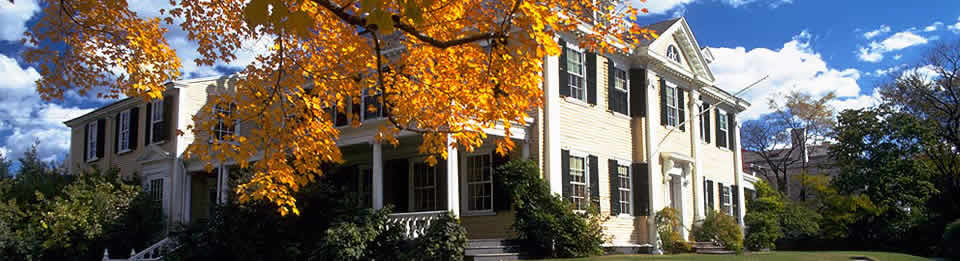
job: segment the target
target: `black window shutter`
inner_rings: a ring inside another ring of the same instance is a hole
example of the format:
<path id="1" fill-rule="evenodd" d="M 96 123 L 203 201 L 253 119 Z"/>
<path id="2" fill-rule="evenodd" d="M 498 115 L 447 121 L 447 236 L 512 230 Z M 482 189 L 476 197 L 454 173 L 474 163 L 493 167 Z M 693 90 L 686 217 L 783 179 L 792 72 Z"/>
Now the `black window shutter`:
<path id="1" fill-rule="evenodd" d="M 677 88 L 678 104 L 677 103 L 678 113 L 678 119 L 679 129 L 684 132 L 686 127 L 685 123 L 686 119 L 685 118 L 685 109 L 686 105 L 685 100 L 685 91 L 681 88 Z"/>
<path id="2" fill-rule="evenodd" d="M 89 131 L 90 131 L 89 127 L 89 123 L 85 123 L 84 125 L 84 129 L 83 146 L 84 149 L 82 157 L 83 161 L 89 160 L 88 156 L 89 144 Z"/>
<path id="3" fill-rule="evenodd" d="M 731 192 L 732 200 L 733 204 L 732 205 L 735 216 L 734 217 L 737 223 L 739 224 L 740 222 L 739 215 L 740 217 L 739 200 L 738 192 L 737 188 L 739 188 L 735 185 L 731 186 Z"/>
<path id="4" fill-rule="evenodd" d="M 707 181 L 704 177 L 703 182 L 703 188 L 701 192 L 703 195 L 703 203 L 704 209 L 703 216 L 704 214 L 704 217 L 709 209 L 708 203 L 707 205 L 708 197 L 709 193 L 707 191 L 709 187 L 708 186 Z"/>
<path id="5" fill-rule="evenodd" d="M 152 115 L 152 104 L 148 102 L 146 105 L 146 110 L 144 128 L 144 145 L 146 146 L 150 144 L 151 142 L 151 135 L 152 125 L 151 121 Z"/>
<path id="6" fill-rule="evenodd" d="M 113 135 L 114 137 L 114 152 L 115 154 L 119 152 L 120 142 L 119 143 L 121 118 L 120 117 L 121 113 L 117 113 L 115 118 L 114 123 L 115 126 Z"/>
<path id="7" fill-rule="evenodd" d="M 392 170 L 390 175 L 393 186 L 393 202 L 395 206 L 395 212 L 405 212 L 409 211 L 408 206 L 409 181 L 408 174 L 408 163 L 407 159 L 395 159 L 387 162 L 387 164 Z"/>
<path id="8" fill-rule="evenodd" d="M 619 195 L 619 186 L 618 163 L 616 160 L 608 160 L 609 181 L 610 193 L 610 203 L 611 215 L 615 216 L 620 214 Z"/>
<path id="9" fill-rule="evenodd" d="M 717 122 L 715 130 L 716 130 L 716 135 L 717 139 L 716 146 L 719 147 L 726 147 L 726 141 L 722 139 L 721 138 L 720 134 L 721 132 L 721 128 L 719 119 L 721 114 L 720 113 L 719 108 L 717 108 L 714 110 L 717 116 Z"/>
<path id="10" fill-rule="evenodd" d="M 705 102 L 704 104 L 703 102 L 703 111 L 701 112 L 704 117 L 703 116 L 702 124 L 704 124 L 703 133 L 704 131 L 705 142 L 709 143 L 710 141 L 711 143 L 711 128 L 710 117 L 711 113 L 709 109 L 710 108 L 710 104 Z"/>
<path id="11" fill-rule="evenodd" d="M 561 150 L 561 168 L 562 192 L 562 196 L 566 199 L 571 196 L 572 192 L 572 188 L 570 184 L 571 177 L 569 172 L 570 170 L 570 154 L 568 150 Z"/>
<path id="12" fill-rule="evenodd" d="M 615 88 L 615 68 L 614 59 L 607 57 L 607 80 L 608 78 L 607 85 L 607 90 L 608 88 L 607 94 L 608 110 L 622 112 L 621 108 L 615 108 L 614 98 Z"/>
<path id="13" fill-rule="evenodd" d="M 598 76 L 597 71 L 597 58 L 596 53 L 591 52 L 587 52 L 585 56 L 586 56 L 587 93 L 587 102 L 592 105 L 597 105 L 597 80 Z"/>
<path id="14" fill-rule="evenodd" d="M 728 129 L 727 133 L 729 142 L 728 148 L 732 151 L 736 149 L 735 146 L 736 137 L 735 132 L 736 123 L 735 118 L 735 114 L 733 113 L 728 113 Z"/>
<path id="15" fill-rule="evenodd" d="M 647 90 L 645 81 L 646 73 L 644 69 L 641 68 L 629 69 L 630 86 L 628 87 L 630 90 L 629 100 L 630 108 L 630 115 L 634 117 L 641 117 L 646 116 L 646 96 Z"/>
<path id="16" fill-rule="evenodd" d="M 165 96 L 163 100 L 163 119 L 161 124 L 158 124 L 158 129 L 154 130 L 158 133 L 156 141 L 161 141 L 169 139 L 171 137 L 172 127 L 174 125 L 172 121 L 173 109 L 173 104 L 174 96 Z"/>
<path id="17" fill-rule="evenodd" d="M 509 160 L 509 155 L 501 155 L 496 152 L 492 152 L 492 165 L 494 169 L 493 174 L 493 206 L 495 211 L 500 210 L 510 210 L 512 201 L 510 196 L 505 189 L 504 174 L 499 173 L 499 167 L 505 165 Z"/>
<path id="18" fill-rule="evenodd" d="M 135 107 L 130 110 L 129 129 L 129 136 L 128 143 L 131 150 L 136 150 L 137 146 L 139 130 L 139 107 Z"/>
<path id="19" fill-rule="evenodd" d="M 648 165 L 645 163 L 636 163 L 632 165 L 631 171 L 632 171 L 631 175 L 633 179 L 634 207 L 634 216 L 650 216 L 650 193 L 649 186 Z"/>
<path id="20" fill-rule="evenodd" d="M 589 167 L 589 178 L 590 192 L 590 197 L 591 201 L 595 207 L 599 208 L 600 204 L 599 188 L 598 157 L 593 155 L 588 156 Z"/>
<path id="21" fill-rule="evenodd" d="M 561 53 L 559 57 L 559 75 L 558 73 L 559 81 L 559 94 L 562 98 L 562 96 L 570 96 L 570 87 L 568 86 L 569 82 L 569 76 L 567 72 L 567 49 L 566 43 L 562 38 L 558 42 L 561 48 Z"/>
<path id="22" fill-rule="evenodd" d="M 660 105 L 660 113 L 661 117 L 660 124 L 666 126 L 667 124 L 667 118 L 668 112 L 666 90 L 667 87 L 664 79 L 661 77 L 659 80 Z"/>
<path id="23" fill-rule="evenodd" d="M 97 121 L 97 144 L 96 152 L 97 158 L 102 158 L 104 154 L 105 144 L 104 139 L 105 141 L 105 131 L 106 127 L 105 123 L 106 123 L 105 119 L 100 119 L 98 120 Z"/>

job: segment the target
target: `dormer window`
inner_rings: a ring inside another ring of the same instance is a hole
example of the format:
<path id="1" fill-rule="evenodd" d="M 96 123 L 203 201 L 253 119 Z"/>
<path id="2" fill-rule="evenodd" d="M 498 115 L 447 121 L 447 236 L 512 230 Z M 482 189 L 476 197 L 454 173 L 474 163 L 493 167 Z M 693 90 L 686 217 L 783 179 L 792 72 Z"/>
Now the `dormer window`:
<path id="1" fill-rule="evenodd" d="M 672 60 L 676 62 L 680 63 L 680 56 L 679 52 L 675 46 L 673 45 L 669 45 L 671 46 L 668 46 L 666 54 L 668 59 Z"/>

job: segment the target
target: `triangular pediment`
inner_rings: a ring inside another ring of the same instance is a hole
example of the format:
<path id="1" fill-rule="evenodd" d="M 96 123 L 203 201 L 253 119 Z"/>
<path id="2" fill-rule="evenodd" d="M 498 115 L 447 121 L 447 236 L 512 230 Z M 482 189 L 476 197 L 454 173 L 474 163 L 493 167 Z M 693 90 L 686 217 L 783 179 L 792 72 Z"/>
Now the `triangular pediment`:
<path id="1" fill-rule="evenodd" d="M 647 45 L 647 49 L 651 56 L 664 61 L 699 78 L 707 80 L 711 82 L 716 81 L 708 65 L 708 61 L 712 59 L 710 53 L 703 53 L 704 51 L 700 46 L 685 19 L 681 17 L 658 23 L 648 26 L 657 32 L 660 36 Z M 671 49 L 675 50 L 679 55 L 679 62 L 667 56 Z"/>
<path id="2" fill-rule="evenodd" d="M 137 161 L 142 164 L 142 163 L 146 163 L 161 160 L 168 160 L 173 158 L 171 153 L 164 150 L 156 144 L 152 144 L 145 147 L 143 151 L 137 156 Z"/>

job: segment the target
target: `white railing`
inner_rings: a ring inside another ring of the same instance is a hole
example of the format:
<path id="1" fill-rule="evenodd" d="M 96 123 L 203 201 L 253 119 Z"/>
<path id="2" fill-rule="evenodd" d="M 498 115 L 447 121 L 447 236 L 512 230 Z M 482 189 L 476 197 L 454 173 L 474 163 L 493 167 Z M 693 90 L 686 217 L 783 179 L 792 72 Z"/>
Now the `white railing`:
<path id="1" fill-rule="evenodd" d="M 123 260 L 128 261 L 153 261 L 162 260 L 164 254 L 169 253 L 176 249 L 178 246 L 175 241 L 174 241 L 169 238 L 165 238 L 138 253 L 131 249 L 131 256 L 127 259 L 109 259 L 109 253 L 105 248 L 104 252 L 103 261 L 119 261 Z"/>
<path id="2" fill-rule="evenodd" d="M 390 214 L 388 220 L 389 223 L 400 226 L 404 230 L 404 234 L 406 237 L 411 239 L 419 237 L 425 234 L 432 223 L 439 219 L 440 216 L 446 214 L 447 210 L 442 210 L 440 211 L 433 211 Z"/>

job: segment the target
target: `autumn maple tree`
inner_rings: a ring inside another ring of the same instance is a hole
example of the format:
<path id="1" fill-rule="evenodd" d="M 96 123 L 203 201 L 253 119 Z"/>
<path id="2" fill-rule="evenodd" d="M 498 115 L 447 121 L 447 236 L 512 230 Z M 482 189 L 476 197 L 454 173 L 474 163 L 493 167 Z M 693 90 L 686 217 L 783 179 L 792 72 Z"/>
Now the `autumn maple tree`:
<path id="1" fill-rule="evenodd" d="M 36 87 L 45 99 L 60 99 L 68 90 L 108 97 L 126 96 L 161 100 L 167 83 L 180 78 L 182 62 L 165 38 L 165 26 L 180 26 L 197 45 L 197 65 L 230 64 L 242 67 L 230 92 L 217 95 L 208 103 L 223 106 L 236 104 L 232 114 L 217 113 L 208 105 L 185 130 L 199 137 L 207 135 L 218 119 L 258 127 L 243 135 L 229 135 L 221 141 L 196 143 L 189 146 L 185 156 L 208 162 L 234 160 L 241 167 L 254 170 L 251 180 L 239 186 L 240 200 L 265 199 L 276 203 L 282 213 L 297 213 L 293 193 L 322 174 L 321 164 L 343 162 L 336 140 L 340 134 L 332 119 L 333 110 L 345 114 L 350 106 L 361 103 L 362 94 L 375 95 L 388 115 L 387 124 L 377 130 L 376 141 L 397 145 L 396 135 L 404 130 L 423 134 L 419 150 L 432 164 L 446 156 L 446 146 L 458 146 L 468 152 L 482 144 L 486 135 L 480 130 L 502 123 L 506 128 L 521 123 L 543 103 L 541 84 L 544 57 L 561 53 L 556 36 L 562 32 L 578 35 L 579 45 L 599 53 L 628 52 L 643 40 L 657 36 L 632 22 L 641 11 L 624 1 L 514 0 L 269 0 L 171 1 L 172 7 L 160 11 L 162 17 L 144 17 L 132 11 L 125 0 L 42 1 L 43 13 L 38 23 L 24 37 L 30 48 L 23 56 L 43 74 Z M 268 39 L 273 45 L 249 64 L 232 64 L 245 42 L 252 39 Z M 496 139 L 497 152 L 504 153 L 514 146 L 510 139 Z M 256 154 L 263 158 L 254 162 L 248 161 Z"/>

